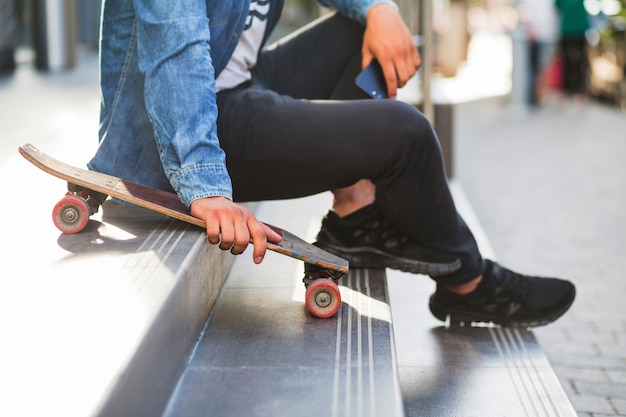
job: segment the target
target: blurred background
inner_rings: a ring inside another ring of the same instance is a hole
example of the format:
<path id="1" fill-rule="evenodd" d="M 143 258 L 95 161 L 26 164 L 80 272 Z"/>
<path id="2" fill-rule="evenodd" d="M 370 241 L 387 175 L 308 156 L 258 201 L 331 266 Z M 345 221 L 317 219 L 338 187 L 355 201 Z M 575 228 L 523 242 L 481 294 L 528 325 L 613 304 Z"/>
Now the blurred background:
<path id="1" fill-rule="evenodd" d="M 433 51 L 425 51 L 429 60 L 426 77 L 454 77 L 466 66 L 470 42 L 480 34 L 503 35 L 503 42 L 510 42 L 510 57 L 499 57 L 510 60 L 512 100 L 535 107 L 550 92 L 561 88 L 558 72 L 563 69 L 559 59 L 560 21 L 562 17 L 556 9 L 554 0 L 437 0 L 422 3 L 409 0 L 398 0 L 403 16 L 413 32 L 424 37 Z M 0 0 L 0 74 L 11 75 L 17 65 L 35 65 L 37 69 L 47 71 L 74 68 L 77 64 L 77 54 L 97 51 L 101 0 Z M 582 0 L 589 19 L 589 27 L 584 30 L 584 94 L 589 97 L 626 108 L 626 0 Z M 325 11 L 310 0 L 287 0 L 281 24 L 274 35 L 276 39 L 320 15 Z"/>

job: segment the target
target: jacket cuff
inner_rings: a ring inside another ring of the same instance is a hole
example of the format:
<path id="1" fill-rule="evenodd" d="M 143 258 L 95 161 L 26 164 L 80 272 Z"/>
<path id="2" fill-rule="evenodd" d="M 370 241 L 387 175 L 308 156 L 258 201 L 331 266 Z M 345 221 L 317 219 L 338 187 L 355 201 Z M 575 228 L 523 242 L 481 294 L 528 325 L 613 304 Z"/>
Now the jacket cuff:
<path id="1" fill-rule="evenodd" d="M 225 165 L 217 163 L 212 163 L 208 164 L 200 164 L 184 167 L 170 175 L 170 181 L 174 189 L 183 203 L 189 207 L 193 201 L 201 198 L 221 196 L 232 200 L 232 185 L 231 180 Z"/>
<path id="2" fill-rule="evenodd" d="M 368 12 L 372 7 L 383 4 L 390 5 L 396 8 L 396 10 L 400 10 L 397 4 L 392 0 L 370 0 L 372 1 L 367 1 L 365 2 L 366 4 L 362 10 L 362 16 L 359 20 L 364 24 L 366 23 L 366 16 Z"/>

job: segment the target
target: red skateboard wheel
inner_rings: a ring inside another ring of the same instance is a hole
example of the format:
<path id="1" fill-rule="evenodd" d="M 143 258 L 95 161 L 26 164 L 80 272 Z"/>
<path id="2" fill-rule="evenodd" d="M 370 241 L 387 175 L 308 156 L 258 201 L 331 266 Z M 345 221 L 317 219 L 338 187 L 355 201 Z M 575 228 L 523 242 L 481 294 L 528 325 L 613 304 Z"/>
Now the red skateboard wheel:
<path id="1" fill-rule="evenodd" d="M 339 310 L 341 306 L 341 296 L 339 288 L 332 280 L 326 279 L 317 279 L 308 286 L 305 297 L 307 310 L 314 316 L 320 318 L 328 318 L 334 316 Z"/>
<path id="2" fill-rule="evenodd" d="M 74 195 L 68 195 L 59 201 L 55 206 L 52 213 L 53 221 L 56 227 L 62 232 L 68 234 L 74 234 L 83 230 L 86 226 L 89 220 L 90 208 L 87 202 L 81 197 Z"/>

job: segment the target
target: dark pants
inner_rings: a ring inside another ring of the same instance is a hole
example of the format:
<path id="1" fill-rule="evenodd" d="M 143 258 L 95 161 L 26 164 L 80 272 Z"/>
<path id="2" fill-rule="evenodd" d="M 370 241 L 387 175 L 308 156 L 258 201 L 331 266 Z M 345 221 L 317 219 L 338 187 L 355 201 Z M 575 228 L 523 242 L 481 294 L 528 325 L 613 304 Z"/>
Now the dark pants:
<path id="1" fill-rule="evenodd" d="M 448 187 L 438 138 L 426 118 L 411 105 L 393 100 L 375 100 L 366 98 L 354 85 L 354 80 L 360 69 L 363 26 L 333 14 L 263 52 L 253 74 L 252 82 L 233 90 L 219 92 L 218 97 L 219 114 L 218 132 L 222 146 L 227 154 L 227 164 L 233 183 L 235 201 L 250 201 L 295 198 L 349 186 L 362 179 L 370 179 L 376 186 L 376 205 L 391 224 L 422 245 L 445 252 L 456 254 L 462 261 L 461 271 L 436 279 L 440 282 L 455 284 L 464 283 L 482 274 L 482 260 L 471 232 L 457 213 Z"/>
<path id="2" fill-rule="evenodd" d="M 584 37 L 578 38 L 571 38 L 565 37 L 560 40 L 560 51 L 563 62 L 562 70 L 563 69 L 562 77 L 563 81 L 563 91 L 567 94 L 571 95 L 576 94 L 584 94 L 586 90 L 587 77 L 588 67 L 586 51 L 586 41 Z"/>

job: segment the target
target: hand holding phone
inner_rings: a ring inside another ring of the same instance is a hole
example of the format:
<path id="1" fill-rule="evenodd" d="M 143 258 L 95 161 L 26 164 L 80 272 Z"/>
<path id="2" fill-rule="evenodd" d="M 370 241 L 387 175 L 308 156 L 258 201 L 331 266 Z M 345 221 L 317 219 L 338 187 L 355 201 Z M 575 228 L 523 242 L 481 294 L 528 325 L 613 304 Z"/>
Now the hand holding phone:
<path id="1" fill-rule="evenodd" d="M 388 96 L 387 87 L 382 69 L 380 65 L 376 59 L 373 59 L 370 63 L 357 77 L 355 81 L 356 85 L 372 98 L 377 99 L 387 98 Z"/>

